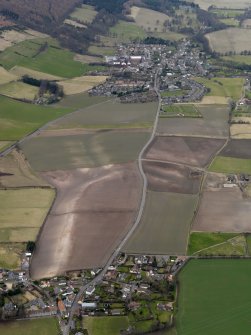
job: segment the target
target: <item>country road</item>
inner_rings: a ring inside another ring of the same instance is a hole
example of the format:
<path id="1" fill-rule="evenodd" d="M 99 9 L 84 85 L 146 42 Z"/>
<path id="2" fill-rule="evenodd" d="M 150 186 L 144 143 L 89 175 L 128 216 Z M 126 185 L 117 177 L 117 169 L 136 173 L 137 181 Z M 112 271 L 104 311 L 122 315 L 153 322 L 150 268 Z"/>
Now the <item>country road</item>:
<path id="1" fill-rule="evenodd" d="M 63 335 L 69 335 L 70 331 L 70 326 L 72 322 L 74 314 L 78 306 L 78 302 L 81 297 L 86 289 L 90 286 L 94 286 L 102 280 L 104 276 L 108 269 L 119 254 L 121 250 L 125 244 L 132 235 L 139 224 L 142 216 L 145 205 L 148 181 L 143 169 L 143 165 L 142 163 L 143 159 L 143 155 L 145 151 L 148 147 L 154 138 L 156 133 L 161 105 L 161 97 L 158 91 L 158 70 L 155 75 L 154 89 L 155 89 L 159 101 L 155 119 L 151 135 L 149 139 L 141 151 L 138 158 L 138 165 L 139 171 L 143 180 L 143 184 L 142 191 L 141 201 L 135 222 L 134 224 L 115 250 L 100 273 L 91 281 L 87 284 L 82 287 L 76 296 L 73 303 L 71 308 L 68 322 L 66 326 L 62 328 Z"/>

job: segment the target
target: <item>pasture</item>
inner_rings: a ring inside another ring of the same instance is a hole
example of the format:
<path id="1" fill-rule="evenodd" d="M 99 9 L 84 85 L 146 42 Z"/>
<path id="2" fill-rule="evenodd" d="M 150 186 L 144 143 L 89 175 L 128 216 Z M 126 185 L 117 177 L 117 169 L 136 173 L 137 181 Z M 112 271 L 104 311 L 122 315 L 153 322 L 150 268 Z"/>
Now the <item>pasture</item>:
<path id="1" fill-rule="evenodd" d="M 250 118 L 248 117 L 239 117 L 232 119 L 238 122 L 241 120 L 242 121 L 247 122 L 249 123 L 241 123 L 231 124 L 230 128 L 231 138 L 236 139 L 251 139 L 251 129 Z"/>
<path id="2" fill-rule="evenodd" d="M 88 334 L 91 335 L 100 335 L 102 332 L 102 335 L 120 335 L 122 330 L 126 330 L 128 328 L 129 324 L 128 318 L 125 316 L 114 317 L 108 316 L 110 317 L 104 316 L 106 317 L 84 317 L 83 324 L 84 328 L 88 330 Z"/>
<path id="3" fill-rule="evenodd" d="M 224 60 L 231 61 L 238 63 L 242 63 L 244 64 L 251 65 L 251 56 L 249 55 L 233 55 L 231 56 L 226 56 L 222 57 Z"/>
<path id="4" fill-rule="evenodd" d="M 44 221 L 55 195 L 52 189 L 15 189 L 11 190 L 0 190 L 0 242 L 24 242 L 30 240 L 35 240 L 38 232 Z"/>
<path id="5" fill-rule="evenodd" d="M 2 85 L 8 83 L 12 81 L 15 81 L 17 79 L 16 75 L 11 73 L 6 70 L 1 66 L 0 67 L 0 85 Z"/>
<path id="6" fill-rule="evenodd" d="M 0 113 L 0 141 L 14 141 L 19 139 L 32 132 L 44 124 L 52 120 L 69 113 L 72 109 L 65 108 L 45 107 L 16 101 L 6 97 L 0 96 L 0 102 L 1 106 Z"/>
<path id="7" fill-rule="evenodd" d="M 219 4 L 219 1 L 217 0 L 191 0 L 189 1 L 198 4 L 202 9 L 207 10 L 210 6 L 214 6 L 216 8 L 222 8 L 226 10 L 233 9 L 244 9 L 249 7 L 250 5 L 250 3 L 246 0 L 238 0 L 238 2 L 237 2 L 234 0 L 221 0 Z"/>
<path id="8" fill-rule="evenodd" d="M 22 254 L 25 250 L 25 245 L 20 243 L 0 243 L 0 267 L 2 268 L 9 269 L 13 270 L 20 269 L 21 265 L 21 256 Z"/>
<path id="9" fill-rule="evenodd" d="M 138 26 L 134 23 L 132 22 L 128 22 L 120 20 L 116 25 L 110 28 L 110 32 L 111 36 L 115 38 L 119 41 L 127 42 L 135 40 L 142 39 L 146 38 L 147 35 L 143 28 L 142 28 Z"/>
<path id="10" fill-rule="evenodd" d="M 70 17 L 74 20 L 79 21 L 85 24 L 89 24 L 93 21 L 97 14 L 93 6 L 87 5 L 83 5 L 80 7 L 75 9 L 70 15 Z"/>
<path id="11" fill-rule="evenodd" d="M 10 145 L 14 143 L 10 141 L 0 141 L 0 151 L 2 151 L 6 148 L 10 146 Z"/>
<path id="12" fill-rule="evenodd" d="M 147 199 L 143 215 L 139 225 L 131 237 L 123 248 L 123 251 L 130 253 L 155 254 L 159 255 L 161 254 L 182 255 L 186 254 L 187 240 L 196 205 L 197 205 L 197 195 L 191 195 L 174 193 L 156 192 L 148 191 L 147 195 Z"/>
<path id="13" fill-rule="evenodd" d="M 97 67 L 86 64 L 83 64 L 74 60 L 74 53 L 68 50 L 60 48 L 57 42 L 50 38 L 44 39 L 39 38 L 21 42 L 7 49 L 0 54 L 0 64 L 8 70 L 16 66 L 21 66 L 40 72 L 46 73 L 55 76 L 70 78 L 83 75 L 91 70 L 95 70 Z M 43 53 L 40 49 L 44 49 Z"/>
<path id="14" fill-rule="evenodd" d="M 200 105 L 196 105 L 196 109 L 201 116 L 202 114 L 202 118 L 193 118 L 179 117 L 179 119 L 175 118 L 160 118 L 158 125 L 158 133 L 162 135 L 194 136 L 209 137 L 228 137 L 229 131 L 229 123 L 228 125 L 229 114 L 228 105 L 202 105 L 198 104 Z"/>
<path id="15" fill-rule="evenodd" d="M 116 52 L 116 51 L 115 47 L 108 46 L 92 45 L 88 48 L 88 52 L 92 55 L 97 56 L 113 56 Z"/>
<path id="16" fill-rule="evenodd" d="M 21 152 L 14 149 L 13 151 L 6 156 L 0 158 L 0 188 L 9 188 L 22 187 L 35 186 L 33 187 L 40 186 L 49 186 L 40 176 L 36 175 L 34 171 L 32 171 L 27 161 L 24 156 Z"/>
<path id="17" fill-rule="evenodd" d="M 188 194 L 197 194 L 199 191 L 201 180 L 201 173 L 196 172 L 196 171 L 184 166 L 180 166 L 167 163 L 149 161 L 145 160 L 147 161 L 143 161 L 143 168 L 148 180 L 148 186 L 149 190 L 159 192 L 170 192 Z"/>
<path id="18" fill-rule="evenodd" d="M 191 260 L 184 268 L 179 275 L 180 288 L 178 298 L 178 304 L 179 308 L 177 316 L 177 330 L 179 335 L 206 335 L 223 334 L 234 335 L 238 333 L 244 335 L 248 335 L 250 331 L 249 318 L 249 312 L 251 305 L 249 297 L 251 292 L 250 291 L 251 260 L 223 260 L 219 259 L 217 260 Z"/>
<path id="19" fill-rule="evenodd" d="M 162 106 L 162 112 L 160 116 L 161 117 L 177 117 L 184 118 L 182 117 L 200 118 L 203 116 L 202 115 L 199 110 L 198 110 L 194 104 L 176 104 L 172 105 Z"/>
<path id="20" fill-rule="evenodd" d="M 25 75 L 27 75 L 33 78 L 40 80 L 50 80 L 52 81 L 57 80 L 61 80 L 64 78 L 57 76 L 51 75 L 47 73 L 37 71 L 27 68 L 20 66 L 14 66 L 8 73 L 17 77 L 18 78 L 20 78 L 24 76 Z"/>
<path id="21" fill-rule="evenodd" d="M 236 234 L 215 232 L 211 233 L 201 232 L 192 232 L 189 239 L 187 254 L 190 255 L 196 254 L 204 249 L 206 249 L 214 246 L 220 244 L 227 242 L 229 240 L 239 235 Z"/>
<path id="22" fill-rule="evenodd" d="M 238 54 L 246 50 L 250 51 L 251 49 L 249 42 L 251 37 L 251 31 L 250 29 L 238 28 L 229 28 L 225 29 L 210 33 L 205 35 L 209 42 L 210 48 L 214 51 L 223 54 L 230 51 Z"/>
<path id="23" fill-rule="evenodd" d="M 31 101 L 33 101 L 35 97 L 38 93 L 39 92 L 39 88 L 31 85 L 26 84 L 22 82 L 12 82 L 1 85 L 0 86 L 0 95 L 2 95 L 13 98 L 18 99 L 25 99 Z"/>
<path id="24" fill-rule="evenodd" d="M 83 77 L 78 77 L 71 79 L 60 81 L 59 80 L 58 84 L 63 87 L 64 93 L 64 94 L 69 95 L 82 93 L 87 91 L 95 86 L 105 82 L 107 78 L 106 76 L 81 76 Z"/>
<path id="25" fill-rule="evenodd" d="M 237 173 L 235 174 L 244 173 L 251 174 L 251 159 L 245 159 L 229 157 L 221 156 L 217 156 L 210 165 L 209 167 L 209 171 L 221 173 Z"/>
<path id="26" fill-rule="evenodd" d="M 22 149 L 32 168 L 38 171 L 45 171 L 62 169 L 63 170 L 85 167 L 87 168 L 111 164 L 124 163 L 136 160 L 141 149 L 147 141 L 149 134 L 145 132 L 137 132 L 129 131 L 125 132 L 113 131 L 99 131 L 92 133 L 86 133 L 81 135 L 77 135 L 46 137 L 38 137 L 30 139 L 21 145 Z"/>
<path id="27" fill-rule="evenodd" d="M 49 277 L 61 274 L 67 271 L 86 268 L 96 268 L 104 266 L 114 250 L 134 222 L 140 201 L 141 191 L 141 180 L 136 163 L 130 163 L 121 165 L 111 165 L 88 169 L 79 169 L 64 171 L 51 171 L 43 173 L 43 177 L 57 189 L 57 198 L 40 235 L 35 253 L 32 259 L 31 270 L 32 278 L 38 278 Z"/>
<path id="28" fill-rule="evenodd" d="M 171 137 L 157 136 L 151 143 L 145 152 L 144 158 L 151 160 L 176 163 L 185 164 L 193 166 L 201 167 L 205 166 L 210 163 L 212 158 L 222 146 L 226 140 L 217 139 L 194 137 Z"/>
<path id="29" fill-rule="evenodd" d="M 192 227 L 192 231 L 201 232 L 231 232 L 235 233 L 242 232 L 251 232 L 251 226 L 249 218 L 251 214 L 251 203 L 249 199 L 243 198 L 243 194 L 237 186 L 233 188 L 216 188 L 213 190 L 204 190 L 201 199 L 197 214 Z"/>
<path id="30" fill-rule="evenodd" d="M 243 89 L 244 82 L 244 78 L 225 78 L 217 77 L 210 79 L 205 78 L 201 78 L 197 77 L 199 78 L 194 78 L 197 82 L 201 83 L 209 89 L 208 96 L 216 96 L 229 97 L 235 100 L 239 100 L 241 97 Z"/>
<path id="31" fill-rule="evenodd" d="M 153 123 L 157 108 L 157 103 L 133 104 L 125 104 L 119 103 L 114 100 L 105 101 L 101 104 L 98 104 L 101 98 L 87 98 L 91 101 L 97 102 L 97 104 L 86 108 L 82 108 L 75 112 L 54 123 L 50 128 L 51 129 L 87 128 L 87 129 L 110 128 L 150 128 Z"/>
<path id="32" fill-rule="evenodd" d="M 56 318 L 42 318 L 40 319 L 29 320 L 19 321 L 8 321 L 0 323 L 0 333 L 4 335 L 35 335 L 33 334 L 40 335 L 58 335 L 59 332 L 59 328 L 58 323 Z"/>
<path id="33" fill-rule="evenodd" d="M 69 108 L 72 110 L 77 110 L 81 109 L 81 110 L 87 107 L 98 104 L 102 104 L 109 99 L 108 97 L 98 96 L 94 96 L 96 97 L 89 96 L 87 92 L 83 92 L 85 93 L 75 94 L 71 96 L 66 96 L 58 102 L 55 106 L 59 108 Z M 60 121 L 56 120 L 55 124 Z"/>
<path id="34" fill-rule="evenodd" d="M 145 8 L 133 6 L 132 8 L 131 6 L 131 13 L 130 17 L 132 17 L 137 25 L 142 28 L 147 32 L 164 32 L 165 30 L 164 23 L 169 20 L 169 17 L 165 14 L 160 12 Z"/>

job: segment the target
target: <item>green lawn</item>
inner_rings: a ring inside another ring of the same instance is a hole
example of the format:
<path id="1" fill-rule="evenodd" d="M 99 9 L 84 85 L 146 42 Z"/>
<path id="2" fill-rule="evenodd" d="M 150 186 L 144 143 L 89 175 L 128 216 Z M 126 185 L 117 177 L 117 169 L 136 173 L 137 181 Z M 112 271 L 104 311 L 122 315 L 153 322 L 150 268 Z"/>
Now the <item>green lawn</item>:
<path id="1" fill-rule="evenodd" d="M 64 108 L 58 108 L 39 106 L 31 104 L 16 101 L 9 98 L 4 97 L 0 96 L 0 141 L 14 141 L 19 139 L 30 133 L 49 121 L 57 118 L 70 112 L 72 109 Z"/>
<path id="2" fill-rule="evenodd" d="M 88 330 L 88 334 L 91 335 L 120 335 L 120 331 L 123 330 L 127 329 L 129 325 L 128 318 L 124 316 L 119 316 L 111 317 L 113 316 L 108 316 L 106 317 L 85 317 L 83 322 L 84 328 Z"/>
<path id="3" fill-rule="evenodd" d="M 19 43 L 7 49 L 0 54 L 0 64 L 7 69 L 10 69 L 15 66 L 22 66 L 34 70 L 39 71 L 53 75 L 68 78 L 80 76 L 88 72 L 88 71 L 98 69 L 87 64 L 83 64 L 74 60 L 74 53 L 68 50 L 60 48 L 56 40 L 50 39 L 33 39 L 35 40 L 30 40 Z M 48 44 L 44 51 L 40 52 L 41 46 L 47 42 Z"/>
<path id="4" fill-rule="evenodd" d="M 190 236 L 188 247 L 188 252 L 186 254 L 191 255 L 201 250 L 215 245 L 221 243 L 225 242 L 230 239 L 236 236 L 237 236 L 237 234 L 225 233 L 209 233 L 193 232 Z"/>
<path id="5" fill-rule="evenodd" d="M 249 159 L 245 159 L 235 158 L 229 157 L 217 156 L 213 161 L 209 167 L 209 171 L 221 173 L 244 173 L 251 174 L 251 160 Z"/>
<path id="6" fill-rule="evenodd" d="M 238 334 L 245 335 L 250 335 L 250 315 L 251 301 L 250 297 L 251 293 L 250 279 L 251 275 L 251 260 L 191 260 L 179 274 L 179 278 L 180 286 L 178 300 L 177 329 L 179 335 L 234 335 Z"/>
<path id="7" fill-rule="evenodd" d="M 219 96 L 230 97 L 235 100 L 236 100 L 240 99 L 244 82 L 244 78 L 215 78 L 209 79 L 205 78 L 201 78 L 197 77 L 199 78 L 193 78 L 197 81 L 203 84 L 210 90 L 207 94 L 209 96 Z"/>
<path id="8" fill-rule="evenodd" d="M 59 333 L 59 329 L 58 324 L 56 318 L 43 318 L 41 319 L 32 320 L 18 321 L 9 321 L 11 322 L 0 323 L 0 333 L 3 335 L 58 335 Z"/>
<path id="9" fill-rule="evenodd" d="M 162 106 L 163 111 L 160 116 L 161 117 L 183 117 L 200 118 L 203 116 L 202 115 L 198 109 L 192 104 L 179 104 L 172 104 L 174 105 Z"/>

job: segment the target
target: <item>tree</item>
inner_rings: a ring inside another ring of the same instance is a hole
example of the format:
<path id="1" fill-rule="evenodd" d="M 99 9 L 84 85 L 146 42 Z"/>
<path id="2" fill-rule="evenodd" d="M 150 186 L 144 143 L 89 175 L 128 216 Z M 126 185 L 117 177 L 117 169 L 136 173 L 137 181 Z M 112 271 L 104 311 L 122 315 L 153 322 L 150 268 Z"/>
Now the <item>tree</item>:
<path id="1" fill-rule="evenodd" d="M 35 243 L 36 242 L 30 241 L 27 242 L 26 250 L 29 252 L 33 252 L 34 251 L 36 246 Z"/>

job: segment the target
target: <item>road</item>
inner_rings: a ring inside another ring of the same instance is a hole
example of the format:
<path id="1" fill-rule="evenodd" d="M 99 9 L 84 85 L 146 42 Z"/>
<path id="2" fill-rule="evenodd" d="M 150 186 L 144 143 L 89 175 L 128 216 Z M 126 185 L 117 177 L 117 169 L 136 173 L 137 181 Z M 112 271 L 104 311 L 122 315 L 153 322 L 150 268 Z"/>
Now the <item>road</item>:
<path id="1" fill-rule="evenodd" d="M 158 97 L 158 106 L 155 119 L 150 138 L 142 149 L 139 155 L 138 160 L 138 165 L 139 171 L 143 181 L 142 193 L 141 200 L 139 208 L 136 219 L 132 227 L 120 243 L 113 253 L 100 273 L 90 282 L 82 287 L 76 296 L 72 305 L 70 312 L 68 324 L 62 328 L 63 335 L 69 335 L 70 331 L 70 325 L 72 322 L 75 312 L 78 307 L 78 302 L 85 291 L 89 286 L 94 286 L 100 282 L 103 278 L 108 269 L 116 258 L 117 258 L 121 251 L 121 250 L 128 240 L 132 235 L 139 224 L 142 216 L 145 205 L 146 199 L 147 189 L 148 183 L 147 178 L 144 172 L 142 162 L 144 153 L 154 138 L 155 137 L 158 124 L 159 115 L 161 106 L 161 97 L 158 90 L 158 70 L 155 75 L 154 89 Z"/>

